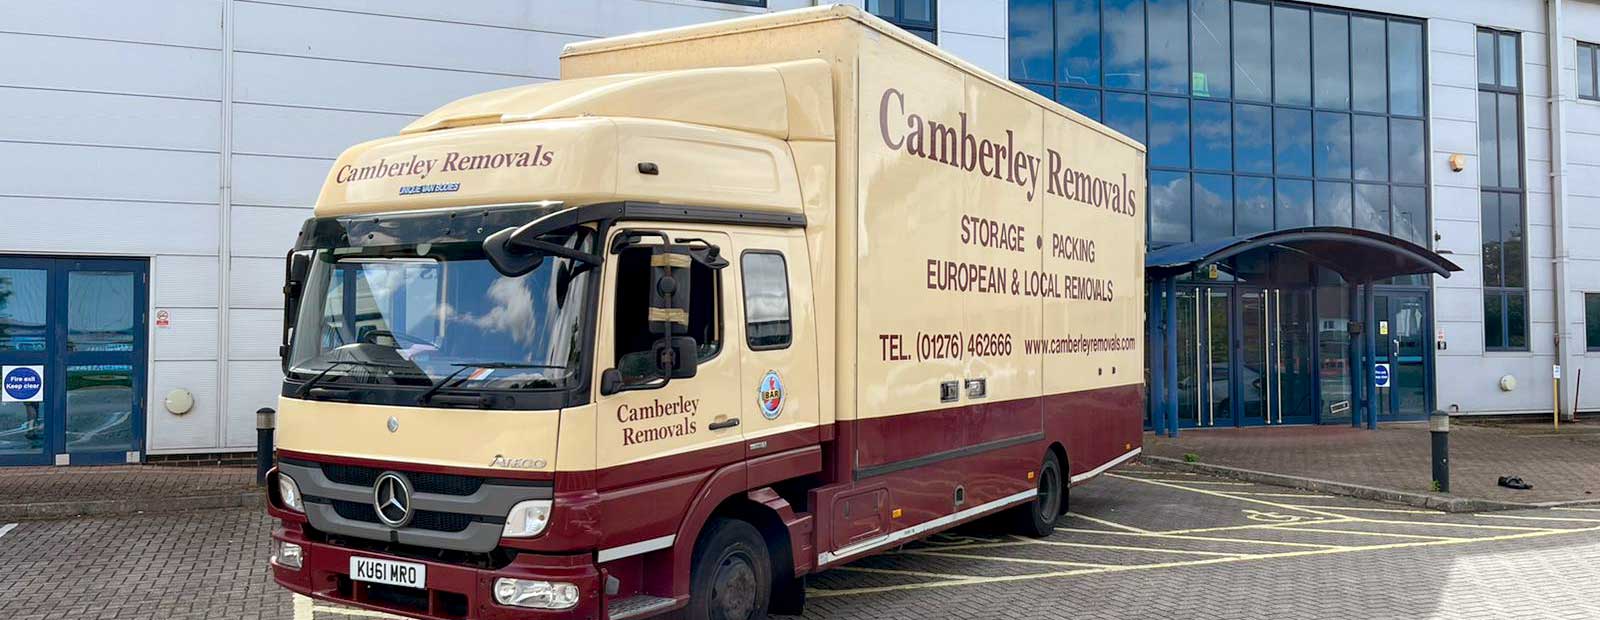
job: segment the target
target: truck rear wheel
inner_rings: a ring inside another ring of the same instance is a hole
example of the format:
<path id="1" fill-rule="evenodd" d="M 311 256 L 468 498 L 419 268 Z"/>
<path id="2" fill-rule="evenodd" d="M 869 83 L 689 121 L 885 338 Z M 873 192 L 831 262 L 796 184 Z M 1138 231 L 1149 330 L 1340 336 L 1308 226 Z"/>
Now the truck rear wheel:
<path id="1" fill-rule="evenodd" d="M 695 549 L 691 567 L 691 596 L 687 612 L 688 620 L 764 620 L 767 616 L 772 584 L 772 568 L 766 546 L 759 531 L 749 523 L 734 519 L 714 518 L 707 525 Z"/>
<path id="2" fill-rule="evenodd" d="M 1065 511 L 1067 489 L 1060 462 L 1054 451 L 1047 450 L 1044 460 L 1039 469 L 1037 480 L 1037 495 L 1034 500 L 1013 509 L 1013 515 L 1018 532 L 1031 537 L 1041 538 L 1052 534 L 1059 516 Z"/>

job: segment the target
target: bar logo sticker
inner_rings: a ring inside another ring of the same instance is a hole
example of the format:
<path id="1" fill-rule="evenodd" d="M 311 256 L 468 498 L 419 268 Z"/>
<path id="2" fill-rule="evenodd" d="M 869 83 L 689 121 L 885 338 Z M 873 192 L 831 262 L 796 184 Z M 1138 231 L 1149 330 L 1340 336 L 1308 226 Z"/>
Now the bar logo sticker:
<path id="1" fill-rule="evenodd" d="M 758 387 L 758 403 L 764 417 L 769 420 L 776 420 L 781 414 L 784 402 L 784 391 L 780 375 L 774 370 L 769 370 L 762 379 Z"/>

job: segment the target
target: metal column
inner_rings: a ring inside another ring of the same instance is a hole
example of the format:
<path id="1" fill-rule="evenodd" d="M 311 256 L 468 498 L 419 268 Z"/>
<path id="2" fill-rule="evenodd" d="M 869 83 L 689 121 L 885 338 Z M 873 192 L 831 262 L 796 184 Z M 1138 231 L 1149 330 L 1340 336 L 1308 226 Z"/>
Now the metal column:
<path id="1" fill-rule="evenodd" d="M 1165 306 L 1162 302 L 1163 281 L 1152 281 L 1149 285 L 1147 296 L 1147 342 L 1150 348 L 1149 355 L 1149 389 L 1150 399 L 1149 408 L 1153 433 L 1159 436 L 1164 433 L 1166 416 L 1165 367 L 1165 358 L 1168 352 L 1165 346 L 1165 337 L 1166 325 L 1163 310 Z"/>
<path id="2" fill-rule="evenodd" d="M 1167 400 L 1167 427 L 1168 437 L 1178 437 L 1177 376 L 1177 313 L 1175 277 L 1168 277 L 1164 283 L 1165 296 L 1164 311 L 1166 329 L 1164 350 L 1173 353 L 1164 356 L 1165 369 L 1166 392 L 1169 396 Z"/>
<path id="3" fill-rule="evenodd" d="M 1347 329 L 1347 338 L 1348 346 L 1347 355 L 1349 391 L 1348 408 L 1351 418 L 1351 426 L 1358 429 L 1361 424 L 1361 391 L 1363 383 L 1359 370 L 1361 366 L 1361 349 L 1362 339 L 1360 334 Z M 1347 295 L 1347 317 L 1350 328 L 1359 325 L 1361 318 L 1361 309 L 1359 284 L 1348 284 Z"/>
<path id="4" fill-rule="evenodd" d="M 1367 429 L 1376 431 L 1378 410 L 1375 366 L 1377 357 L 1377 336 L 1379 321 L 1375 311 L 1374 283 L 1369 282 L 1364 285 L 1363 313 L 1368 324 L 1364 326 L 1365 349 L 1367 358 L 1363 367 L 1366 400 L 1365 405 Z"/>

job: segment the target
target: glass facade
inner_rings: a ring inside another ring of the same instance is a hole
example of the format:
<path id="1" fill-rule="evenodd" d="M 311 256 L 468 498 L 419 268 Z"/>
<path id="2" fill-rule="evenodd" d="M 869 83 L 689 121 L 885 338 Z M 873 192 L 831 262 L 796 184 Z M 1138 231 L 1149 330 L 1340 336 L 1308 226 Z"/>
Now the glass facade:
<path id="1" fill-rule="evenodd" d="M 866 0 L 865 7 L 867 11 L 930 42 L 937 43 L 937 0 Z"/>
<path id="2" fill-rule="evenodd" d="M 1313 225 L 1347 226 L 1387 233 L 1428 246 L 1428 231 L 1424 121 L 1424 32 L 1419 20 L 1261 0 L 1011 0 L 1010 74 L 1013 80 L 1143 142 L 1149 147 L 1149 232 L 1152 246 Z"/>
<path id="3" fill-rule="evenodd" d="M 1486 350 L 1523 351 L 1528 349 L 1528 304 L 1521 132 L 1520 43 L 1517 33 L 1480 29 L 1477 34 L 1479 161 L 1481 200 L 1482 273 L 1484 296 L 1484 342 Z"/>

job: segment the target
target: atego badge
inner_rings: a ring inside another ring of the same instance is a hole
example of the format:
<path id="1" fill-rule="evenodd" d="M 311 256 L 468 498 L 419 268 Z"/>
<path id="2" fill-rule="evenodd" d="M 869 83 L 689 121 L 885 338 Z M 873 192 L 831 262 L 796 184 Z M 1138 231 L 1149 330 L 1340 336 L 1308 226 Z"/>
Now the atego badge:
<path id="1" fill-rule="evenodd" d="M 769 420 L 774 420 L 780 417 L 784 402 L 784 390 L 780 375 L 774 370 L 769 370 L 762 379 L 758 387 L 758 400 L 763 416 Z"/>

